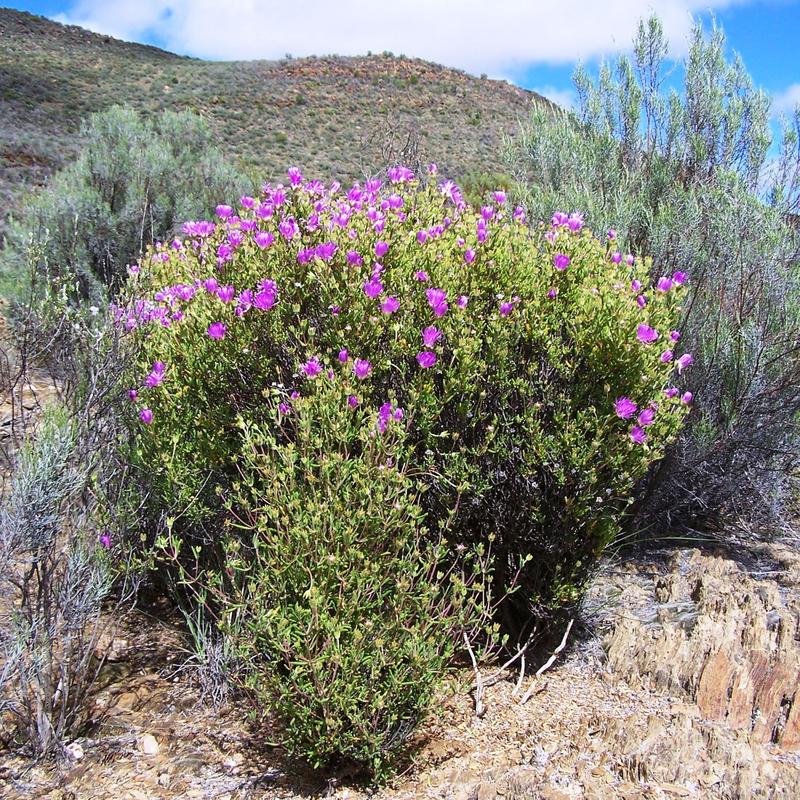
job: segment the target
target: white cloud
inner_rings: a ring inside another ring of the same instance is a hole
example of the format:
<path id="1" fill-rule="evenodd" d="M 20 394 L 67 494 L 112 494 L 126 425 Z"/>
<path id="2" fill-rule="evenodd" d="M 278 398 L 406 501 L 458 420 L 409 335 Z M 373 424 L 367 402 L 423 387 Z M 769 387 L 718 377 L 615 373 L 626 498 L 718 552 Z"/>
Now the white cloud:
<path id="1" fill-rule="evenodd" d="M 638 20 L 652 12 L 653 0 L 609 0 L 601 3 L 567 0 L 557 4 L 535 0 L 399 0 L 388 2 L 374 0 L 226 0 L 77 0 L 63 16 L 66 21 L 125 39 L 154 38 L 170 50 L 205 58 L 218 59 L 278 58 L 289 52 L 296 56 L 331 53 L 348 54 L 388 51 L 423 58 L 476 73 L 502 74 L 517 73 L 530 64 L 569 64 L 579 59 L 588 60 L 629 47 Z M 657 10 L 675 54 L 684 53 L 693 13 L 729 5 L 735 0 L 660 0 Z"/>
<path id="2" fill-rule="evenodd" d="M 577 104 L 577 98 L 575 92 L 571 89 L 563 89 L 550 85 L 542 87 L 534 87 L 532 90 L 542 95 L 564 109 L 570 110 L 575 108 Z"/>
<path id="3" fill-rule="evenodd" d="M 772 109 L 775 114 L 792 114 L 797 106 L 800 105 L 800 83 L 796 83 L 789 86 L 784 90 L 773 95 L 773 102 Z"/>

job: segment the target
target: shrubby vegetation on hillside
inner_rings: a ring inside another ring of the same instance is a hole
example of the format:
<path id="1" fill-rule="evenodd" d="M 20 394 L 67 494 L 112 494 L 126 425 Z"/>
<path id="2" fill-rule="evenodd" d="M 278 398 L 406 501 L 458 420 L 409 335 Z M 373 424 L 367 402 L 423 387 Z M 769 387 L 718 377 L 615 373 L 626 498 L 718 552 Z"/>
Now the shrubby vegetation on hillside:
<path id="1" fill-rule="evenodd" d="M 150 243 L 172 234 L 183 220 L 211 212 L 218 198 L 244 190 L 246 182 L 225 164 L 206 123 L 191 113 L 166 111 L 151 121 L 141 118 L 134 111 L 117 106 L 91 116 L 83 129 L 85 146 L 79 158 L 56 175 L 48 189 L 30 196 L 18 220 L 10 225 L 5 248 L 0 253 L 0 268 L 4 291 L 16 298 L 22 293 L 13 285 L 27 274 L 27 261 L 34 252 L 38 270 L 44 279 L 57 279 L 62 286 L 74 283 L 78 297 L 98 303 L 108 287 L 119 288 L 127 274 L 127 266 L 138 259 Z"/>
<path id="2" fill-rule="evenodd" d="M 582 209 L 590 225 L 616 228 L 619 240 L 634 252 L 652 255 L 656 275 L 666 265 L 690 275 L 690 295 L 683 309 L 682 340 L 694 354 L 695 367 L 688 380 L 697 401 L 685 431 L 642 486 L 635 525 L 660 535 L 672 526 L 715 527 L 739 518 L 779 520 L 798 455 L 798 413 L 800 409 L 800 269 L 800 235 L 793 224 L 800 200 L 800 109 L 785 125 L 779 158 L 770 161 L 769 98 L 753 86 L 740 61 L 726 62 L 724 35 L 716 28 L 707 40 L 697 26 L 686 63 L 684 92 L 666 91 L 666 43 L 658 19 L 641 22 L 632 61 L 624 56 L 602 68 L 596 83 L 581 69 L 575 76 L 580 106 L 575 113 L 555 115 L 537 111 L 507 152 L 507 167 L 517 177 L 519 194 L 534 219 L 546 218 L 559 206 Z"/>

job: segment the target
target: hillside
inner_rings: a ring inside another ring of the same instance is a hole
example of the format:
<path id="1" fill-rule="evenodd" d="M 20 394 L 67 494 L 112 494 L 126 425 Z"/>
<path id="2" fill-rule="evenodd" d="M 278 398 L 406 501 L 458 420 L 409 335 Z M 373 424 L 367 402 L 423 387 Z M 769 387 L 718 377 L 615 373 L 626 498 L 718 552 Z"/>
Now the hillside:
<path id="1" fill-rule="evenodd" d="M 457 177 L 493 170 L 503 134 L 513 134 L 532 102 L 548 102 L 543 97 L 499 81 L 478 78 L 428 62 L 385 54 L 343 58 L 336 56 L 270 61 L 212 62 L 183 57 L 151 47 L 127 43 L 14 10 L 0 8 L 0 201 L 7 210 L 26 185 L 41 184 L 52 171 L 71 159 L 78 150 L 80 122 L 89 114 L 119 102 L 149 114 L 166 108 L 193 109 L 209 122 L 225 155 L 260 178 L 279 179 L 289 164 L 298 164 L 309 176 L 355 178 L 399 155 L 410 137 L 420 159 L 437 161 L 443 174 Z"/>

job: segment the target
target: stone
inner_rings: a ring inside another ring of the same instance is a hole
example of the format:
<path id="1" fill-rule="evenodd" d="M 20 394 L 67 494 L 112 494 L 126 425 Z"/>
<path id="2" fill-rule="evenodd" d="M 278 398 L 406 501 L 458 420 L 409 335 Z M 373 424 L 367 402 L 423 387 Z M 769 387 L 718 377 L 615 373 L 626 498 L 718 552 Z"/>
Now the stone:
<path id="1" fill-rule="evenodd" d="M 143 755 L 150 756 L 157 755 L 160 749 L 158 742 L 152 734 L 147 733 L 140 736 L 137 741 L 137 746 L 139 750 Z"/>
<path id="2" fill-rule="evenodd" d="M 84 756 L 84 751 L 82 746 L 77 742 L 72 742 L 65 747 L 65 752 L 68 758 L 73 761 L 80 761 Z"/>

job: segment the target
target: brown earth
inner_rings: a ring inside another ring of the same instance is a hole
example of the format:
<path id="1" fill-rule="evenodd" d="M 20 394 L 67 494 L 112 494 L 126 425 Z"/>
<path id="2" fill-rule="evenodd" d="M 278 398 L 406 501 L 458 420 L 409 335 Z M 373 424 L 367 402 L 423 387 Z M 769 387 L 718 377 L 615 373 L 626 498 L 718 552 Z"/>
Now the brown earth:
<path id="1" fill-rule="evenodd" d="M 279 735 L 268 727 L 256 732 L 247 724 L 245 708 L 232 702 L 217 710 L 201 704 L 191 670 L 180 668 L 186 657 L 180 626 L 162 605 L 136 612 L 106 643 L 111 652 L 104 686 L 95 699 L 95 717 L 102 720 L 90 737 L 77 740 L 79 759 L 65 760 L 58 770 L 7 757 L 0 768 L 0 791 L 8 798 L 95 799 L 215 798 L 226 800 L 321 797 L 409 800 L 416 797 L 458 800 L 604 798 L 800 798 L 799 694 L 800 557 L 790 543 L 753 546 L 745 558 L 682 549 L 604 567 L 594 584 L 565 657 L 537 679 L 525 676 L 518 692 L 516 673 L 486 689 L 486 715 L 476 719 L 471 694 L 462 688 L 472 680 L 466 669 L 443 695 L 439 712 L 423 727 L 405 771 L 389 785 L 375 792 L 315 773 L 292 760 L 272 741 Z M 531 688 L 532 696 L 524 706 L 519 699 Z"/>

